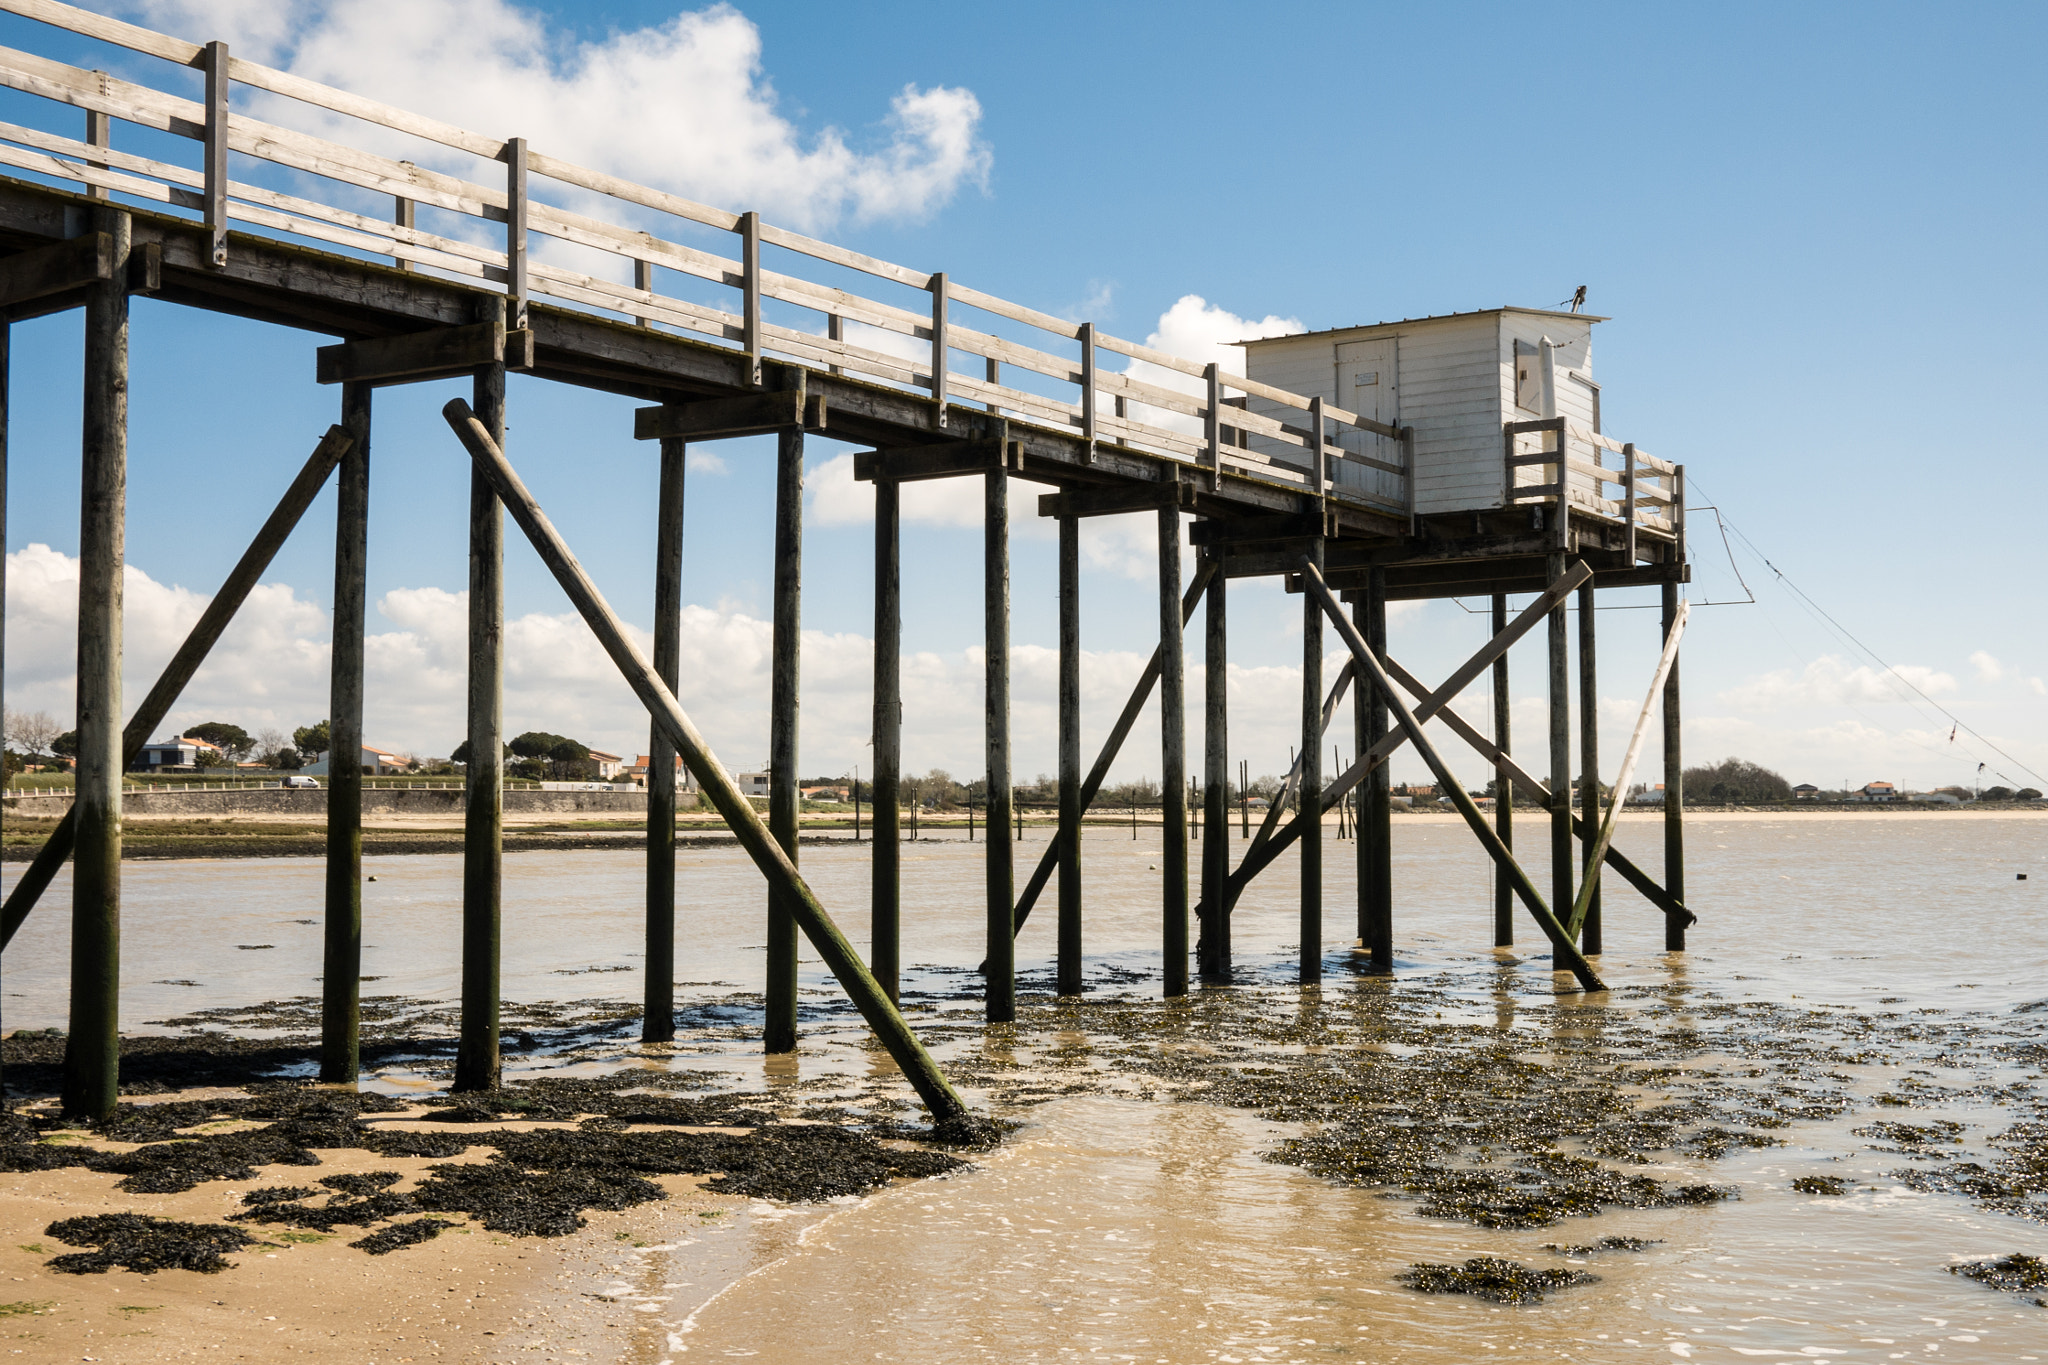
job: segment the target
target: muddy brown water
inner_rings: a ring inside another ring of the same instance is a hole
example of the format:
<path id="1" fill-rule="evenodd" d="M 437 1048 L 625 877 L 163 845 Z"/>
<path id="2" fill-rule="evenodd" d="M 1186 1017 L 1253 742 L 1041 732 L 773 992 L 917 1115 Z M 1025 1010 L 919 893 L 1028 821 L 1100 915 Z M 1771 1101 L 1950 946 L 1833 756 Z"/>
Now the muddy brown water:
<path id="1" fill-rule="evenodd" d="M 2048 823 L 2025 816 L 1694 817 L 1689 826 L 1693 952 L 1665 956 L 1658 915 L 1610 877 L 1603 975 L 1617 989 L 1605 1015 L 1560 1011 L 1539 936 L 1521 919 L 1518 951 L 1491 951 L 1491 875 L 1461 826 L 1421 816 L 1397 821 L 1397 978 L 1391 987 L 1350 971 L 1351 844 L 1327 850 L 1325 985 L 1313 992 L 1291 985 L 1297 893 L 1288 859 L 1249 892 L 1235 919 L 1242 994 L 1277 1018 L 1349 1009 L 1378 992 L 1429 991 L 1429 1018 L 1511 1039 L 1537 1061 L 1654 1015 L 1661 1030 L 1757 1001 L 1774 1029 L 1793 1017 L 1902 1019 L 1914 1040 L 1828 1064 L 1846 1111 L 1772 1132 L 1784 1144 L 1707 1159 L 1661 1153 L 1644 1169 L 1661 1181 L 1732 1186 L 1739 1198 L 1699 1207 L 1617 1209 L 1547 1227 L 1499 1230 L 1422 1215 L 1416 1200 L 1338 1184 L 1264 1158 L 1305 1128 L 1282 1113 L 1183 1101 L 1138 1068 L 1072 1086 L 1076 1053 L 1122 1060 L 1153 1046 L 1132 1033 L 984 1032 L 974 1020 L 971 969 L 981 953 L 981 849 L 952 838 L 905 849 L 905 954 L 914 1019 L 986 1104 L 1023 1125 L 969 1173 L 824 1205 L 757 1205 L 728 1226 L 626 1252 L 614 1264 L 618 1359 L 1306 1361 L 1310 1360 L 2048 1360 L 2048 1310 L 1946 1273 L 1957 1262 L 2048 1251 L 2048 1225 L 1904 1185 L 1893 1173 L 1917 1162 L 1852 1131 L 1882 1118 L 1959 1122 L 1973 1154 L 2042 1099 L 2041 1001 L 2048 996 Z M 520 1056 L 513 1073 L 629 1065 L 692 1068 L 802 1104 L 899 1086 L 807 954 L 805 1048 L 792 1060 L 757 1055 L 762 889 L 739 853 L 696 849 L 679 856 L 679 992 L 691 1030 L 673 1049 L 641 1054 L 622 1039 Z M 125 867 L 124 1026 L 140 1032 L 195 1009 L 241 1006 L 317 992 L 322 868 L 316 860 L 137 863 Z M 507 857 L 504 993 L 513 1002 L 637 1000 L 641 853 L 589 851 Z M 457 988 L 458 859 L 367 859 L 365 993 L 452 1002 Z M 1086 841 L 1091 991 L 1149 1001 L 1157 992 L 1158 835 L 1097 828 Z M 1481 1256 L 1590 1270 L 1600 1278 L 1528 1306 L 1413 1293 L 1395 1279 L 1408 1265 Z M 66 884 L 59 882 L 6 956 L 6 1027 L 63 1026 Z M 866 850 L 805 846 L 803 870 L 858 943 L 865 939 Z M 1050 985 L 1051 905 L 1019 942 L 1025 991 Z M 414 1094 L 444 1084 L 437 1062 L 395 1063 L 366 1084 Z M 1686 1064 L 1731 1079 L 1759 1075 L 1738 1038 Z M 1631 819 L 1616 841 L 1655 868 L 1659 825 Z M 1545 1246 L 1643 1237 L 1646 1250 L 1567 1256 Z M 1793 1178 L 1841 1176 L 1843 1197 L 1799 1195 Z M 1873 1106 L 1918 1084 L 1927 1096 L 1908 1112 Z M 1045 836 L 1032 831 L 1019 854 L 1027 871 Z"/>

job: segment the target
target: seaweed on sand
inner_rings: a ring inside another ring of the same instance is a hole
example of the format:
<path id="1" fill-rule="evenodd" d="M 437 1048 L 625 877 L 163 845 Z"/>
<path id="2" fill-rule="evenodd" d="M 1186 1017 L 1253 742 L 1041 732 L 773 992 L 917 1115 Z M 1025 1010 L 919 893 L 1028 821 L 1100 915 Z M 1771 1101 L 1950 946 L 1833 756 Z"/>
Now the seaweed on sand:
<path id="1" fill-rule="evenodd" d="M 1948 1267 L 1951 1273 L 1969 1278 L 1993 1288 L 2012 1293 L 2029 1293 L 2039 1290 L 2048 1290 L 2048 1261 L 2024 1253 L 2009 1255 L 1999 1260 L 1955 1264 Z M 2036 1305 L 2048 1307 L 2048 1297 L 2035 1299 Z"/>
<path id="2" fill-rule="evenodd" d="M 1847 1193 L 1848 1181 L 1842 1177 L 1809 1175 L 1795 1178 L 1792 1182 L 1792 1188 L 1797 1192 L 1810 1195 L 1829 1197 L 1842 1196 Z"/>
<path id="3" fill-rule="evenodd" d="M 406 1222 L 395 1223 L 348 1244 L 353 1247 L 365 1250 L 372 1255 L 383 1255 L 436 1238 L 443 1229 L 454 1225 L 443 1219 L 421 1218 Z"/>
<path id="4" fill-rule="evenodd" d="M 52 1222 L 45 1234 L 69 1245 L 96 1247 L 93 1251 L 57 1255 L 47 1263 L 49 1270 L 71 1274 L 98 1274 L 117 1267 L 148 1275 L 164 1269 L 185 1269 L 212 1274 L 231 1267 L 222 1254 L 256 1243 L 255 1239 L 238 1229 L 216 1224 L 197 1224 L 128 1213 L 83 1216 Z"/>
<path id="5" fill-rule="evenodd" d="M 1596 1282 L 1599 1277 L 1576 1269 L 1543 1269 L 1528 1267 L 1501 1257 L 1484 1256 L 1467 1259 L 1463 1264 L 1417 1263 L 1395 1278 L 1420 1293 L 1461 1293 L 1510 1304 L 1541 1303 L 1548 1292 L 1580 1284 Z"/>

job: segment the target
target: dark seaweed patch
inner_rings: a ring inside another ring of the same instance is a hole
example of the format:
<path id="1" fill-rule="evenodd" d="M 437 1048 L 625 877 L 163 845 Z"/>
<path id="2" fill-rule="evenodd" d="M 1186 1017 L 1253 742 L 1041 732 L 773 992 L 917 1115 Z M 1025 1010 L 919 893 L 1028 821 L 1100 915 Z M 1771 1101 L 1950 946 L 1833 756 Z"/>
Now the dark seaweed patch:
<path id="1" fill-rule="evenodd" d="M 362 1249 L 373 1255 L 383 1255 L 433 1239 L 445 1228 L 454 1225 L 443 1219 L 421 1218 L 407 1222 L 394 1223 L 367 1236 L 349 1243 L 353 1247 Z"/>
<path id="2" fill-rule="evenodd" d="M 1795 1178 L 1792 1182 L 1792 1188 L 1799 1193 L 1817 1196 L 1844 1196 L 1848 1190 L 1848 1183 L 1843 1177 L 1807 1175 Z"/>
<path id="3" fill-rule="evenodd" d="M 403 1177 L 401 1173 L 392 1171 L 337 1174 L 321 1178 L 320 1184 L 343 1194 L 360 1197 L 367 1197 L 398 1183 Z"/>
<path id="4" fill-rule="evenodd" d="M 243 1194 L 242 1201 L 245 1207 L 254 1207 L 302 1200 L 320 1194 L 315 1187 L 294 1185 L 252 1190 Z"/>
<path id="5" fill-rule="evenodd" d="M 1608 1236 L 1588 1244 L 1564 1244 L 1546 1243 L 1545 1249 L 1573 1258 L 1583 1258 L 1603 1252 L 1617 1251 L 1636 1252 L 1645 1250 L 1652 1246 L 1661 1244 L 1661 1239 L 1646 1239 L 1623 1236 Z"/>
<path id="6" fill-rule="evenodd" d="M 2012 1293 L 2027 1293 L 2048 1288 L 2048 1261 L 2026 1254 L 2013 1254 L 1996 1261 L 1984 1261 L 1950 1265 L 1949 1272 L 1972 1279 L 1993 1288 Z M 2036 1298 L 2035 1303 L 2048 1308 L 2048 1298 Z"/>
<path id="7" fill-rule="evenodd" d="M 1462 1264 L 1417 1263 L 1395 1278 L 1420 1293 L 1462 1293 L 1508 1304 L 1541 1303 L 1547 1293 L 1579 1284 L 1597 1282 L 1598 1276 L 1575 1269 L 1536 1269 L 1499 1257 L 1483 1256 L 1469 1259 Z"/>
<path id="8" fill-rule="evenodd" d="M 125 1213 L 74 1217 L 49 1224 L 45 1234 L 69 1245 L 96 1247 L 94 1251 L 62 1254 L 46 1262 L 49 1269 L 66 1274 L 98 1274 L 117 1267 L 148 1275 L 164 1269 L 183 1269 L 212 1274 L 231 1267 L 222 1254 L 253 1244 L 256 1240 L 240 1230 L 216 1224 L 198 1224 Z"/>

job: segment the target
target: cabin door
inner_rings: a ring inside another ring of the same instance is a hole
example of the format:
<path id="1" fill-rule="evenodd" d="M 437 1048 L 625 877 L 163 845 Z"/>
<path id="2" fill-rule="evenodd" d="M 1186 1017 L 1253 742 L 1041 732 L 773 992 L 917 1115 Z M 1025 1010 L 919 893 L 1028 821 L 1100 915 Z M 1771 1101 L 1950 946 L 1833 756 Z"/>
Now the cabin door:
<path id="1" fill-rule="evenodd" d="M 1393 426 L 1399 425 L 1396 338 L 1382 338 L 1341 344 L 1337 348 L 1338 404 L 1366 418 Z M 1339 470 L 1342 483 L 1384 497 L 1405 501 L 1399 477 L 1367 466 L 1352 466 Z M 1401 464 L 1402 454 L 1397 441 L 1363 432 L 1348 432 L 1342 445 L 1352 453 L 1393 465 Z"/>

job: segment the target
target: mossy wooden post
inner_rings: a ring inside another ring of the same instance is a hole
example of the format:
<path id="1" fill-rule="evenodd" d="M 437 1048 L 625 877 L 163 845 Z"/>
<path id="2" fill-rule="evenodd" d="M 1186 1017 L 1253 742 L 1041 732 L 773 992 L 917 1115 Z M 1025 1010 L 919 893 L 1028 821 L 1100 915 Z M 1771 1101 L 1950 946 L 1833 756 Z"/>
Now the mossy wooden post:
<path id="1" fill-rule="evenodd" d="M 1304 592 L 1301 716 L 1301 751 L 1296 798 L 1296 824 L 1300 831 L 1299 936 L 1299 980 L 1305 984 L 1321 981 L 1322 906 L 1321 901 L 1322 842 L 1321 827 L 1322 766 L 1320 761 L 1323 695 L 1323 611 L 1313 596 Z M 1311 540 L 1305 559 L 1320 571 L 1324 549 L 1320 536 Z"/>
<path id="2" fill-rule="evenodd" d="M 989 422 L 1000 455 L 997 465 L 984 475 L 984 538 L 985 730 L 988 832 L 986 844 L 986 1019 L 993 1024 L 1015 1020 L 1014 945 L 1014 840 L 1007 837 L 1012 820 L 1010 721 L 1009 602 L 1007 424 L 999 419 Z"/>
<path id="3" fill-rule="evenodd" d="M 1392 878 L 1390 765 L 1381 762 L 1369 775 L 1362 803 L 1363 825 L 1357 847 L 1360 894 L 1365 913 L 1359 931 L 1369 954 L 1368 971 L 1379 976 L 1393 972 L 1392 933 L 1393 897 Z M 1387 652 L 1387 585 L 1385 569 L 1375 566 L 1369 570 L 1365 595 L 1355 606 L 1356 622 L 1370 647 L 1384 659 Z M 1362 675 L 1356 681 L 1358 703 L 1361 708 L 1361 755 L 1389 734 L 1388 703 L 1380 688 Z"/>
<path id="4" fill-rule="evenodd" d="M 669 1042 L 675 1037 L 674 1014 L 677 768 L 675 749 L 659 724 L 650 723 L 647 781 L 648 804 L 642 1041 Z M 680 692 L 682 573 L 685 497 L 686 440 L 666 436 L 659 441 L 652 667 L 672 693 Z"/>
<path id="5" fill-rule="evenodd" d="M 1181 519 L 1178 505 L 1163 505 L 1158 512 L 1158 606 L 1162 668 L 1160 687 L 1162 734 L 1162 920 L 1163 994 L 1168 999 L 1187 995 L 1189 976 L 1187 784 L 1185 749 L 1185 656 L 1181 593 Z"/>
<path id="6" fill-rule="evenodd" d="M 1231 865 L 1228 841 L 1228 653 L 1226 579 L 1221 571 L 1220 552 L 1207 555 L 1217 566 L 1206 593 L 1205 629 L 1204 822 L 1206 838 L 1202 850 L 1201 904 L 1207 908 L 1200 932 L 1200 973 L 1203 980 L 1226 985 L 1230 980 L 1232 961 L 1228 917 L 1217 913 Z"/>
<path id="7" fill-rule="evenodd" d="M 872 737 L 873 745 L 871 900 L 870 954 L 874 975 L 892 1004 L 899 999 L 900 953 L 901 722 L 900 483 L 881 478 L 875 483 L 874 658 Z"/>
<path id="8" fill-rule="evenodd" d="M 1552 880 L 1551 905 L 1568 908 L 1574 901 L 1576 883 L 1573 866 L 1572 795 L 1571 785 L 1569 641 L 1566 605 L 1561 600 L 1549 616 L 1549 668 L 1550 848 Z M 1549 554 L 1546 577 L 1553 583 L 1565 573 L 1566 555 L 1560 550 Z"/>
<path id="9" fill-rule="evenodd" d="M 793 864 L 799 861 L 798 818 L 803 458 L 805 433 L 800 425 L 778 430 L 775 508 L 770 739 L 769 828 Z M 792 906 L 772 887 L 768 897 L 764 1050 L 771 1054 L 794 1052 L 797 1046 L 797 928 Z M 792 367 L 784 372 L 783 387 L 803 390 L 803 371 Z M 795 411 L 804 410 L 800 396 Z"/>
<path id="10" fill-rule="evenodd" d="M 4 662 L 7 531 L 7 492 L 9 417 L 9 390 L 11 359 L 11 325 L 0 319 L 0 695 L 4 695 Z M 6 1098 L 4 1071 L 0 1071 L 0 1113 L 12 1109 Z M 4 789 L 7 783 L 4 766 L 0 764 L 0 789 Z M 4 829 L 4 802 L 0 802 L 0 829 Z"/>
<path id="11" fill-rule="evenodd" d="M 622 625 L 514 471 L 478 416 L 458 398 L 445 405 L 442 413 L 483 476 L 503 496 L 517 523 L 644 707 L 661 724 L 710 803 L 736 835 L 739 844 L 766 878 L 786 891 L 805 934 L 896 1064 L 941 1124 L 967 1118 L 967 1107 L 798 872 L 674 697 L 625 635 Z"/>
<path id="12" fill-rule="evenodd" d="M 1508 655 L 1503 651 L 1494 661 L 1492 682 L 1494 742 L 1503 753 L 1511 750 L 1511 703 Z M 1513 888 L 1506 868 L 1496 864 L 1494 898 L 1494 947 L 1510 947 L 1514 940 Z M 1505 768 L 1497 765 L 1494 783 L 1494 825 L 1502 846 L 1512 851 L 1514 787 Z M 1497 637 L 1508 629 L 1507 597 L 1504 593 L 1492 594 L 1491 632 Z"/>
<path id="13" fill-rule="evenodd" d="M 330 667 L 329 741 L 320 1078 L 325 1083 L 351 1084 L 357 1080 L 360 1058 L 360 988 L 362 941 L 362 774 L 369 471 L 373 392 L 368 384 L 348 383 L 341 387 L 342 422 L 353 443 L 340 464 L 337 501 Z"/>
<path id="14" fill-rule="evenodd" d="M 1075 997 L 1084 991 L 1082 963 L 1083 940 L 1081 838 L 1084 809 L 1081 795 L 1080 744 L 1080 624 L 1078 516 L 1064 515 L 1058 519 L 1058 624 L 1059 638 L 1058 685 L 1058 763 L 1059 805 L 1056 994 Z M 972 804 L 969 813 L 971 835 Z"/>
<path id="15" fill-rule="evenodd" d="M 461 1006 L 461 1018 L 454 1087 L 459 1090 L 496 1089 L 500 1080 L 500 957 L 501 947 L 503 764 L 503 508 L 490 483 L 478 469 L 472 472 L 469 527 L 468 663 Z M 474 380 L 475 414 L 501 450 L 505 443 L 506 375 L 502 363 L 480 368 Z M 487 299 L 485 321 L 503 315 L 503 299 Z"/>
<path id="16" fill-rule="evenodd" d="M 68 1116 L 92 1118 L 111 1113 L 118 1101 L 122 811 L 121 683 L 128 392 L 129 387 L 127 271 L 132 222 L 125 212 L 103 207 L 92 212 L 94 229 L 113 238 L 113 277 L 87 285 L 85 312 L 76 702 L 75 809 L 78 813 L 73 888 L 69 1023 L 61 1105 Z"/>
<path id="17" fill-rule="evenodd" d="M 1595 587 L 1590 579 L 1578 591 L 1578 623 L 1580 714 L 1580 783 L 1582 822 L 1589 828 L 1598 822 L 1600 784 L 1599 767 Z M 1583 882 L 1593 883 L 1580 940 L 1581 950 L 1590 957 L 1602 953 L 1600 869 L 1593 840 L 1580 841 L 1581 895 L 1587 894 Z"/>
<path id="18" fill-rule="evenodd" d="M 1681 904 L 1685 901 L 1683 819 L 1683 772 L 1679 664 L 1675 657 L 1664 686 L 1663 705 L 1664 820 L 1664 888 L 1673 900 Z M 1677 624 L 1680 586 L 1673 581 L 1662 584 L 1662 638 L 1668 641 Z M 1684 951 L 1687 922 L 1683 917 L 1666 912 L 1665 950 Z"/>

